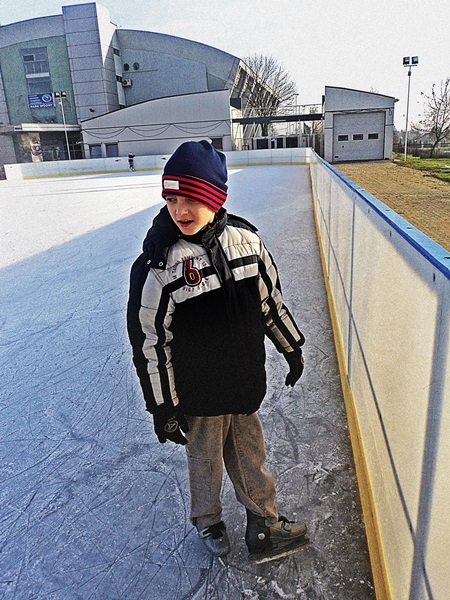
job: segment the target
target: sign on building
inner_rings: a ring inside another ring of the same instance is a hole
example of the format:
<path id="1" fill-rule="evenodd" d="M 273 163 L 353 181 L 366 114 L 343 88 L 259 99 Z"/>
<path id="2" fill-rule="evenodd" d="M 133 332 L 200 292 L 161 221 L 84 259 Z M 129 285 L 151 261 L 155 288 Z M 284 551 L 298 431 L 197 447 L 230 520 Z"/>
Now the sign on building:
<path id="1" fill-rule="evenodd" d="M 42 94 L 36 94 L 28 95 L 28 103 L 30 108 L 42 108 L 53 107 L 54 105 L 53 95 L 50 93 L 46 93 Z"/>

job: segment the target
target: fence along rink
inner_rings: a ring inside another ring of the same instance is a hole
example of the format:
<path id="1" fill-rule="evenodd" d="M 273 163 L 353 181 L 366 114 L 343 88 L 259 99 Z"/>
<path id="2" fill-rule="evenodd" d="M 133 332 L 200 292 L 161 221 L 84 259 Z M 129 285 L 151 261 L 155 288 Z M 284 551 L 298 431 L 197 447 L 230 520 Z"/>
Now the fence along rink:
<path id="1" fill-rule="evenodd" d="M 450 577 L 446 563 L 450 554 L 450 527 L 448 520 L 450 446 L 446 434 L 450 426 L 450 257 L 446 251 L 417 230 L 382 203 L 316 156 L 310 162 L 316 220 L 331 308 L 354 451 L 378 598 L 408 599 L 431 598 L 446 598 L 450 585 Z"/>

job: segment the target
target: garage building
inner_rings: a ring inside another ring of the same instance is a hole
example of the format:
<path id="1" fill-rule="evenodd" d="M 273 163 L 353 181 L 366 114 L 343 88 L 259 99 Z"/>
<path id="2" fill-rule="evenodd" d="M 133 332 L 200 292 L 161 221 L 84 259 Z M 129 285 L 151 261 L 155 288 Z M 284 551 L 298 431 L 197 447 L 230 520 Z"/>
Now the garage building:
<path id="1" fill-rule="evenodd" d="M 393 97 L 380 94 L 337 87 L 325 86 L 324 116 L 324 157 L 329 163 L 360 160 L 380 160 L 392 158 L 393 131 L 394 125 L 394 105 L 397 100 Z"/>

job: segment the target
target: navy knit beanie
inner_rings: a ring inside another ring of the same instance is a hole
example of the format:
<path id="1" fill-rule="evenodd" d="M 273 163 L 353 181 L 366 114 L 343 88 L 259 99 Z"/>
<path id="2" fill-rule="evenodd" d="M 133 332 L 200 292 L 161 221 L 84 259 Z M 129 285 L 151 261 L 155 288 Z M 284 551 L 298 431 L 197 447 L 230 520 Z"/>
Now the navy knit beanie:
<path id="1" fill-rule="evenodd" d="M 215 150 L 209 142 L 204 140 L 200 142 L 186 142 L 180 145 L 168 161 L 165 167 L 162 182 L 163 189 L 162 194 L 163 198 L 172 195 L 178 195 L 197 200 L 205 204 L 216 213 L 224 203 L 227 197 L 227 172 L 225 155 Z"/>

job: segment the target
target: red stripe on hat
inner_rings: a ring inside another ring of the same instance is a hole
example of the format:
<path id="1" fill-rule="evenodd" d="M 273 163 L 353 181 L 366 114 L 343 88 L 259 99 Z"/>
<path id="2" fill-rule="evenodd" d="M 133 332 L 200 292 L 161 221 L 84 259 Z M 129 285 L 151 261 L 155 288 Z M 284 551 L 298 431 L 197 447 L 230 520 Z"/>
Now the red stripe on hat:
<path id="1" fill-rule="evenodd" d="M 181 188 L 179 192 L 180 195 L 199 201 L 207 205 L 211 208 L 216 212 L 219 210 L 223 203 L 217 201 L 209 198 L 205 196 L 204 192 L 197 192 L 191 189 L 185 189 Z"/>
<path id="2" fill-rule="evenodd" d="M 210 195 L 215 195 L 220 200 L 226 201 L 225 200 L 227 196 L 227 192 L 224 190 L 206 180 L 205 180 L 191 176 L 163 175 L 163 182 L 166 180 L 174 180 L 187 185 L 191 185 L 199 189 L 204 189 L 208 191 Z"/>
<path id="3" fill-rule="evenodd" d="M 184 196 L 189 198 L 194 199 L 206 204 L 216 211 L 221 207 L 224 201 L 215 198 L 210 196 L 205 189 L 198 189 L 193 186 L 186 186 L 181 183 L 177 189 L 170 188 L 168 189 L 164 189 L 161 196 L 165 197 L 173 195 L 177 195 Z"/>
<path id="4" fill-rule="evenodd" d="M 169 195 L 182 195 L 202 202 L 210 207 L 214 212 L 218 211 L 225 201 L 227 197 L 227 192 L 205 180 L 198 178 L 186 176 L 179 176 L 167 175 L 163 177 L 163 189 L 162 196 L 165 197 Z M 177 189 L 173 188 L 164 188 L 164 181 L 177 181 L 179 185 Z"/>
<path id="5" fill-rule="evenodd" d="M 216 204 L 222 205 L 226 198 L 226 193 L 224 197 L 217 197 L 217 195 L 210 190 L 204 187 L 200 187 L 193 184 L 187 184 L 180 182 L 179 190 L 182 190 L 187 193 L 191 193 L 199 196 L 203 196 L 206 199 Z"/>
<path id="6" fill-rule="evenodd" d="M 225 197 L 226 199 L 227 192 L 221 188 L 206 180 L 192 176 L 182 175 L 184 176 L 176 176 L 176 180 L 183 182 L 197 185 L 199 187 L 204 187 L 211 191 L 213 191 L 220 197 Z M 170 178 L 170 175 L 165 177 Z"/>

